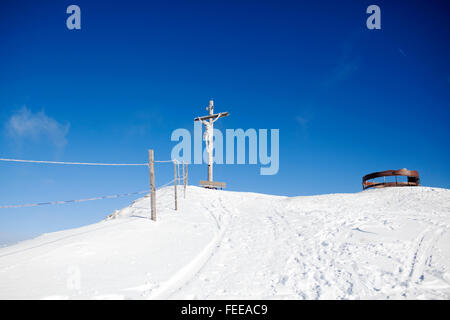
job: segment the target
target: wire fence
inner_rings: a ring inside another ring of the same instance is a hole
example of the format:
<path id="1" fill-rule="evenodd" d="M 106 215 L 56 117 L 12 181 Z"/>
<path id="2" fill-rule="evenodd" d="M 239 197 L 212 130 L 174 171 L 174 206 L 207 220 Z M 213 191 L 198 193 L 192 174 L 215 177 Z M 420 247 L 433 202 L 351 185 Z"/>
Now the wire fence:
<path id="1" fill-rule="evenodd" d="M 12 159 L 0 158 L 0 161 L 7 162 L 13 162 L 30 163 L 49 164 L 53 164 L 74 165 L 79 165 L 100 166 L 146 166 L 150 165 L 147 163 L 131 164 L 129 163 L 123 164 L 113 163 L 115 164 L 109 163 L 94 163 L 72 162 L 66 162 L 50 161 L 28 160 L 16 159 Z M 172 161 L 172 160 L 169 160 L 169 162 Z"/>
<path id="2" fill-rule="evenodd" d="M 0 206 L 0 209 L 13 208 L 17 208 L 34 207 L 48 205 L 52 205 L 73 203 L 77 203 L 89 201 L 108 199 L 118 198 L 133 195 L 138 195 L 143 194 L 151 192 L 148 189 L 143 191 L 134 192 L 118 194 L 101 196 L 82 199 L 58 201 L 42 202 L 27 204 L 3 205 Z M 0 161 L 5 162 L 33 163 L 42 164 L 50 164 L 73 165 L 103 166 L 149 166 L 149 163 L 98 163 L 76 162 L 45 161 L 35 160 L 10 159 L 6 158 L 0 158 Z M 162 188 L 172 184 L 176 181 L 179 183 L 186 178 L 184 170 L 184 162 L 183 165 L 183 176 L 180 176 L 179 166 L 180 162 L 176 160 L 156 160 L 152 162 L 159 163 L 174 163 L 178 170 L 176 170 L 176 177 L 170 181 L 156 188 L 157 191 Z"/>
<path id="3" fill-rule="evenodd" d="M 75 165 L 79 165 L 100 166 L 149 166 L 149 163 L 97 163 L 75 162 L 68 162 L 52 161 L 30 160 L 16 159 L 0 158 L 0 161 L 5 162 L 14 162 L 27 163 L 50 164 Z M 152 162 L 159 163 L 175 163 L 180 164 L 180 162 L 176 160 L 155 160 Z"/>
<path id="4" fill-rule="evenodd" d="M 12 205 L 8 205 L 0 206 L 1 209 L 8 208 L 16 208 L 33 207 L 47 205 L 65 204 L 70 203 L 74 203 L 90 201 L 96 200 L 107 199 L 117 198 L 132 195 L 136 195 L 150 192 L 147 190 L 143 191 L 129 193 L 119 194 L 112 195 L 102 196 L 91 198 L 72 200 L 56 201 L 46 202 L 27 204 Z"/>

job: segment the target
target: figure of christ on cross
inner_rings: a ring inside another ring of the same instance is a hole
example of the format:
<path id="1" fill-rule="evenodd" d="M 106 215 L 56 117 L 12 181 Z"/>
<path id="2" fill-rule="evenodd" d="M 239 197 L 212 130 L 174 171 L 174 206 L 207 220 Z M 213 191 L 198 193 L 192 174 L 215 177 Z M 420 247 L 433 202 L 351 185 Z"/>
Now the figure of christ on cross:
<path id="1" fill-rule="evenodd" d="M 219 118 L 228 116 L 230 113 L 226 112 L 214 114 L 214 101 L 210 99 L 209 106 L 205 109 L 209 111 L 209 116 L 198 117 L 193 120 L 196 121 L 200 121 L 205 127 L 205 132 L 203 138 L 206 144 L 206 150 L 208 154 L 208 182 L 213 182 L 213 146 L 214 122 L 218 120 Z"/>

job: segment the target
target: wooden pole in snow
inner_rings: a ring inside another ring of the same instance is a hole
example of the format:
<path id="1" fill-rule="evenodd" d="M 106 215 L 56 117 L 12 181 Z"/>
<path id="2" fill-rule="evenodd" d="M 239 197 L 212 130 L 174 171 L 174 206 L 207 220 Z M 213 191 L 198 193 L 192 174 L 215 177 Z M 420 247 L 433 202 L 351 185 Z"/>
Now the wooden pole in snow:
<path id="1" fill-rule="evenodd" d="M 187 162 L 186 164 L 183 160 L 183 176 L 184 192 L 184 200 L 186 197 L 186 186 L 187 170 Z"/>
<path id="2" fill-rule="evenodd" d="M 150 182 L 150 194 L 151 214 L 151 219 L 156 222 L 156 212 L 155 185 L 155 180 L 154 159 L 154 150 L 150 149 L 152 150 L 147 151 L 149 152 L 149 162 Z"/>
<path id="3" fill-rule="evenodd" d="M 188 162 L 186 162 L 186 187 L 188 184 Z"/>
<path id="4" fill-rule="evenodd" d="M 174 189 L 175 205 L 175 210 L 178 210 L 177 201 L 177 179 L 178 181 L 177 172 L 177 162 L 175 159 L 174 164 Z"/>

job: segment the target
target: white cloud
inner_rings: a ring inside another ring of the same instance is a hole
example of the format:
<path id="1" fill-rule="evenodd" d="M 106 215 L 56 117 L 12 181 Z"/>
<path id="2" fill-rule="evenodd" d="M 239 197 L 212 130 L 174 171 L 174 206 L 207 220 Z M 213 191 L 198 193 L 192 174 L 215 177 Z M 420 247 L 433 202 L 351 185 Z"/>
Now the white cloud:
<path id="1" fill-rule="evenodd" d="M 307 119 L 303 116 L 298 115 L 295 119 L 298 124 L 300 124 L 301 127 L 305 129 L 306 129 L 308 124 L 309 120 Z"/>
<path id="2" fill-rule="evenodd" d="M 52 118 L 46 115 L 44 111 L 34 113 L 25 106 L 16 113 L 11 116 L 7 122 L 6 127 L 8 134 L 13 138 L 19 141 L 26 140 L 40 141 L 42 138 L 59 148 L 64 147 L 67 143 L 66 136 L 69 130 L 70 126 L 69 124 L 64 125 Z"/>
<path id="3" fill-rule="evenodd" d="M 360 60 L 354 51 L 354 47 L 352 42 L 347 42 L 342 44 L 341 53 L 339 58 L 334 68 L 330 71 L 329 75 L 325 79 L 325 86 L 330 86 L 346 80 L 352 76 L 359 69 L 360 65 Z"/>
<path id="4" fill-rule="evenodd" d="M 359 67 L 357 62 L 355 61 L 343 61 L 340 63 L 335 67 L 329 80 L 332 84 L 333 83 L 339 82 L 345 80 L 350 77 L 353 73 L 357 71 Z"/>

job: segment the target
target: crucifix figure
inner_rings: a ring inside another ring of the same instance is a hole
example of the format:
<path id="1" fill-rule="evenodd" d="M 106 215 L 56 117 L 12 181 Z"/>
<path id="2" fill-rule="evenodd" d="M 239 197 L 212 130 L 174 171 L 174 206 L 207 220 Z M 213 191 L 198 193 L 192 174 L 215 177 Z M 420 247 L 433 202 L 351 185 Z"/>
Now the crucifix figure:
<path id="1" fill-rule="evenodd" d="M 213 148 L 214 122 L 218 120 L 219 118 L 228 116 L 230 113 L 226 112 L 214 114 L 214 101 L 210 99 L 209 106 L 205 109 L 209 111 L 209 116 L 198 117 L 193 120 L 196 121 L 200 121 L 205 127 L 205 132 L 203 138 L 206 144 L 206 150 L 208 154 L 208 182 L 211 188 L 212 187 L 213 179 Z"/>

